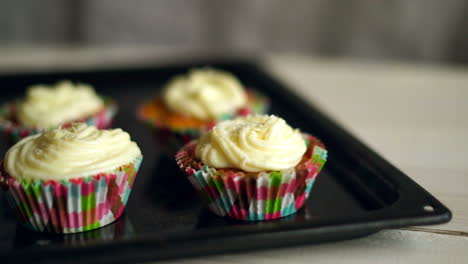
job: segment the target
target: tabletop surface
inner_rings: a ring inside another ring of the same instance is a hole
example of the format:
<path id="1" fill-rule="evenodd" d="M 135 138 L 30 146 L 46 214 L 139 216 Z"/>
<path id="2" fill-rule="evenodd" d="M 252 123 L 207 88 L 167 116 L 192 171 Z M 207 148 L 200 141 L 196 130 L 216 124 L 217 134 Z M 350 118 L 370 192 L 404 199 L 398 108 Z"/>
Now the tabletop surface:
<path id="1" fill-rule="evenodd" d="M 468 89 L 468 68 L 442 66 L 414 65 L 391 62 L 377 62 L 349 60 L 335 60 L 288 54 L 267 54 L 262 57 L 262 63 L 266 70 L 282 81 L 295 92 L 308 101 L 318 105 L 321 109 L 369 146 L 416 181 L 452 210 L 453 218 L 448 224 L 382 231 L 368 237 L 353 240 L 313 245 L 168 261 L 162 263 L 308 263 L 316 262 L 325 263 L 465 263 L 468 256 L 468 170 Z M 175 55 L 164 48 L 98 48 L 76 49 L 67 48 L 55 49 L 0 49 L 0 72 L 55 70 L 126 65 L 162 64 L 191 57 L 189 52 L 179 52 Z"/>

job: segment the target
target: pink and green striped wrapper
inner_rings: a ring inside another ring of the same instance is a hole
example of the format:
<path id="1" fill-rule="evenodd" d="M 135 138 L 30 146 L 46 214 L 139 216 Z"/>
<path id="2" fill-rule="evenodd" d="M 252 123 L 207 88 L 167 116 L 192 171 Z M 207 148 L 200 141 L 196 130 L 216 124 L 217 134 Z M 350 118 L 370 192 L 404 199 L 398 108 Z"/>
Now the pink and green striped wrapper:
<path id="1" fill-rule="evenodd" d="M 310 193 L 316 179 L 327 159 L 327 151 L 317 138 L 304 134 L 304 138 L 308 147 L 300 163 L 293 168 L 281 171 L 276 171 L 248 173 L 233 169 L 217 169 L 206 166 L 195 159 L 195 153 L 196 141 L 192 141 L 181 149 L 176 156 L 177 163 L 199 194 L 206 207 L 216 215 L 246 221 L 272 220 L 293 214 L 303 206 Z"/>
<path id="2" fill-rule="evenodd" d="M 6 193 L 11 206 L 15 209 L 22 224 L 35 231 L 58 233 L 76 233 L 96 229 L 108 225 L 120 217 L 123 212 L 129 196 L 142 159 L 141 156 L 133 161 L 117 168 L 113 171 L 75 179 L 57 181 L 53 180 L 19 180 L 9 175 L 2 169 L 0 177 L 0 184 Z"/>
<path id="3" fill-rule="evenodd" d="M 0 106 L 0 130 L 9 138 L 10 142 L 15 143 L 24 138 L 30 135 L 36 134 L 45 131 L 42 129 L 40 129 L 24 126 L 18 123 L 16 119 L 16 109 L 17 105 L 16 101 L 11 103 L 7 103 Z M 103 98 L 104 102 L 104 106 L 102 110 L 91 116 L 86 117 L 78 120 L 74 120 L 73 122 L 83 122 L 89 125 L 95 126 L 99 129 L 106 129 L 111 127 L 112 122 L 113 118 L 117 112 L 118 108 L 116 103 L 112 100 L 107 98 Z M 63 124 L 62 126 L 66 126 L 72 123 L 71 121 L 67 124 Z"/>

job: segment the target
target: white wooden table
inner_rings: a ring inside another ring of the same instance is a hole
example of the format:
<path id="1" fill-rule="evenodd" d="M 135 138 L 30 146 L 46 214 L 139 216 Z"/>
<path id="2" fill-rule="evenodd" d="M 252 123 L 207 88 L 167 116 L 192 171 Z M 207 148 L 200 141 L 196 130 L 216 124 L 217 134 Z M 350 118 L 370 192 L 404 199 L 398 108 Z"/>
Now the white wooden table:
<path id="1" fill-rule="evenodd" d="M 369 263 L 468 263 L 468 68 L 402 64 L 389 62 L 362 62 L 350 60 L 326 60 L 313 57 L 278 54 L 269 54 L 264 57 L 264 66 L 309 101 L 319 105 L 328 114 L 433 194 L 452 210 L 453 218 L 450 223 L 436 226 L 415 227 L 407 229 L 382 231 L 369 237 L 347 241 L 270 250 L 169 261 L 163 263 Z M 188 56 L 188 52 L 178 52 L 179 56 L 168 55 L 168 50 L 159 48 L 75 49 L 48 50 L 44 48 L 39 50 L 0 50 L 0 71 L 9 72 L 20 70 L 55 69 L 67 69 L 126 64 L 166 63 L 171 60 Z"/>

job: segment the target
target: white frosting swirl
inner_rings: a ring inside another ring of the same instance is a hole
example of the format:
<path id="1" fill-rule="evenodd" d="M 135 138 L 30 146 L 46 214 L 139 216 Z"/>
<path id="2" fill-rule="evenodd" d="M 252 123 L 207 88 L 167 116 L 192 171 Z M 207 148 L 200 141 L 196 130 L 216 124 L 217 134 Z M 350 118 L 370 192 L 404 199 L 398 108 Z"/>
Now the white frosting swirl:
<path id="1" fill-rule="evenodd" d="M 92 126 L 88 126 L 83 123 L 76 123 L 68 128 L 59 128 L 25 138 L 9 149 L 6 155 L 4 163 L 6 172 L 18 179 L 63 180 L 88 176 L 103 172 L 108 172 L 122 165 L 127 164 L 142 155 L 136 143 L 131 141 L 129 134 L 120 129 L 106 130 L 99 130 Z"/>
<path id="2" fill-rule="evenodd" d="M 245 105 L 247 101 L 247 97 L 239 80 L 231 74 L 223 71 L 205 68 L 201 69 L 192 70 L 189 74 L 177 76 L 170 81 L 165 88 L 163 99 L 168 108 L 172 111 L 203 120 L 213 120 L 218 118 L 224 114 L 231 114 L 241 107 Z"/>
<path id="3" fill-rule="evenodd" d="M 202 161 L 205 165 L 216 168 L 236 168 L 248 172 L 271 171 L 288 169 L 297 166 L 306 150 L 306 144 L 299 130 L 293 129 L 282 119 L 273 115 L 259 115 L 253 116 L 242 117 L 218 123 L 213 129 L 202 137 L 196 147 L 195 156 Z"/>
<path id="4" fill-rule="evenodd" d="M 18 105 L 17 112 L 17 117 L 19 122 L 24 125 L 41 129 L 54 127 L 63 123 L 77 120 L 96 113 L 103 107 L 103 101 L 96 94 L 94 90 L 90 85 L 84 84 L 74 84 L 69 81 L 61 81 L 54 86 L 38 85 L 29 87 L 25 99 Z"/>

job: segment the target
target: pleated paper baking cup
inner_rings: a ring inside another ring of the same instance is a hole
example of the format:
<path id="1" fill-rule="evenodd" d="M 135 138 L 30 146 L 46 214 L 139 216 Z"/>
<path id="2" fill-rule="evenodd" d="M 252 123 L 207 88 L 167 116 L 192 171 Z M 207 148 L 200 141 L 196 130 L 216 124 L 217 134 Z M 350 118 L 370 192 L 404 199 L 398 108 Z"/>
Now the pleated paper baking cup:
<path id="1" fill-rule="evenodd" d="M 301 161 L 296 167 L 281 171 L 276 171 L 248 173 L 232 169 L 217 169 L 209 167 L 196 160 L 195 153 L 196 141 L 189 143 L 176 154 L 177 163 L 199 194 L 206 207 L 215 214 L 219 216 L 226 216 L 237 220 L 254 221 L 276 219 L 293 214 L 303 206 L 310 193 L 316 178 L 327 160 L 327 152 L 322 144 L 316 138 L 309 135 L 304 135 L 308 148 Z"/>
<path id="2" fill-rule="evenodd" d="M 20 124 L 16 119 L 16 112 L 17 102 L 13 102 L 11 103 L 7 103 L 0 106 L 0 131 L 10 139 L 11 143 L 15 143 L 27 136 L 39 133 L 44 131 L 43 129 L 39 129 L 25 126 Z M 100 129 L 110 128 L 112 123 L 113 118 L 117 112 L 117 104 L 112 100 L 107 98 L 103 98 L 104 102 L 104 106 L 102 110 L 91 116 L 86 117 L 78 120 L 74 120 L 73 122 L 83 122 L 89 125 L 93 125 Z M 66 126 L 69 124 L 65 124 L 62 126 Z"/>
<path id="3" fill-rule="evenodd" d="M 111 172 L 102 173 L 82 178 L 58 181 L 52 180 L 18 180 L 3 171 L 0 177 L 0 183 L 6 193 L 11 206 L 15 209 L 22 224 L 35 231 L 58 233 L 76 233 L 96 229 L 108 225 L 120 217 L 123 212 L 132 188 L 137 173 L 142 160 L 141 156 L 132 162 L 117 168 Z"/>
<path id="4" fill-rule="evenodd" d="M 155 98 L 143 104 L 139 107 L 137 115 L 139 119 L 149 126 L 153 133 L 156 141 L 160 147 L 161 152 L 166 155 L 172 157 L 176 154 L 179 149 L 189 142 L 200 137 L 205 132 L 212 128 L 219 121 L 230 119 L 239 116 L 245 116 L 253 113 L 256 114 L 263 114 L 267 113 L 269 106 L 269 100 L 263 95 L 255 91 L 247 89 L 248 103 L 246 107 L 241 108 L 233 115 L 227 115 L 221 116 L 218 120 L 202 122 L 201 121 L 191 124 L 182 121 L 176 122 L 175 117 L 167 117 L 160 108 L 165 108 L 160 106 L 164 102 L 159 98 Z M 178 124 L 171 124 L 171 121 Z"/>

